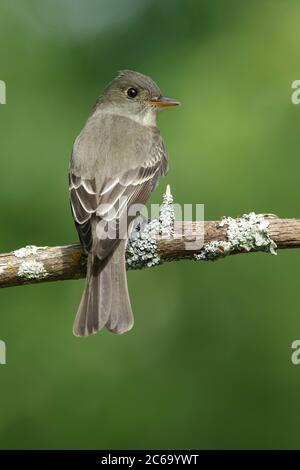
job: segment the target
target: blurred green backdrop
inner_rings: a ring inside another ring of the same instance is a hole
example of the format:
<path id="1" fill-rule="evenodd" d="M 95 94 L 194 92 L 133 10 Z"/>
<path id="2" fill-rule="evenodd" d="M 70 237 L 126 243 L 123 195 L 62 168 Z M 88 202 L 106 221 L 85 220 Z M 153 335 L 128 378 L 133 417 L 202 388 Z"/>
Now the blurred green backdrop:
<path id="1" fill-rule="evenodd" d="M 181 108 L 160 114 L 159 124 L 170 153 L 170 172 L 151 199 L 159 203 L 166 184 L 170 183 L 177 203 L 204 203 L 206 219 L 216 219 L 223 215 L 235 216 L 250 211 L 273 212 L 283 217 L 300 217 L 299 183 L 300 107 L 291 105 L 291 82 L 300 78 L 299 31 L 300 5 L 298 1 L 178 0 L 0 0 L 0 79 L 7 83 L 7 105 L 0 106 L 1 196 L 1 253 L 30 244 L 57 245 L 78 241 L 68 204 L 67 175 L 71 147 L 102 87 L 122 68 L 130 68 L 151 75 L 165 93 L 182 101 Z M 299 289 L 300 250 L 281 252 L 275 257 L 259 254 L 233 257 L 216 263 L 177 262 L 146 271 L 129 272 L 129 285 L 135 316 L 135 329 L 120 337 L 105 332 L 84 340 L 72 337 L 71 327 L 84 285 L 81 280 L 1 290 L 0 338 L 7 342 L 7 365 L 0 367 L 0 448 L 10 448 L 300 448 L 299 417 L 300 366 L 291 365 L 291 342 L 300 338 Z"/>

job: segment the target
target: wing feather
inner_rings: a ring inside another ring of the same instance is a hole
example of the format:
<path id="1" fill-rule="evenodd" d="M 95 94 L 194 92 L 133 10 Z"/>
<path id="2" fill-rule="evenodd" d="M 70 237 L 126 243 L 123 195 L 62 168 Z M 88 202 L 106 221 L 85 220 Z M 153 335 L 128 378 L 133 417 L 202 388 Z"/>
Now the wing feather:
<path id="1" fill-rule="evenodd" d="M 167 152 L 161 137 L 152 149 L 152 153 L 142 165 L 130 169 L 112 178 L 107 178 L 101 188 L 97 191 L 95 178 L 82 178 L 71 166 L 69 177 L 70 187 L 69 185 L 71 207 L 81 242 L 86 252 L 94 251 L 100 259 L 106 258 L 116 246 L 119 240 L 108 238 L 103 239 L 103 234 L 107 229 L 108 223 L 113 221 L 117 229 L 124 224 L 127 228 L 135 216 L 128 216 L 128 208 L 134 204 L 145 204 L 158 181 L 159 177 L 167 173 Z"/>

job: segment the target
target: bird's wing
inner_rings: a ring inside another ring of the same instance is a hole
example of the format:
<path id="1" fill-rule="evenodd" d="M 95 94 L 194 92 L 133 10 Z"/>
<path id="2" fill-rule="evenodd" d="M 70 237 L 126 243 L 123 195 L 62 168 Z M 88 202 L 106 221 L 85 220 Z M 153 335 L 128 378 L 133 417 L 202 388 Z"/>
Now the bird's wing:
<path id="1" fill-rule="evenodd" d="M 73 170 L 71 165 L 69 176 L 70 186 L 70 199 L 73 215 L 81 242 L 86 252 L 93 252 L 101 259 L 105 259 L 113 250 L 118 242 L 115 238 L 102 237 L 107 230 L 107 222 L 114 223 L 118 226 L 125 222 L 127 227 L 136 216 L 128 217 L 128 208 L 134 204 L 145 204 L 149 198 L 151 192 L 156 185 L 159 177 L 167 173 L 167 151 L 161 136 L 150 149 L 150 154 L 143 164 L 136 166 L 121 173 L 114 177 L 106 178 L 101 188 L 97 189 L 95 179 L 81 177 Z"/>

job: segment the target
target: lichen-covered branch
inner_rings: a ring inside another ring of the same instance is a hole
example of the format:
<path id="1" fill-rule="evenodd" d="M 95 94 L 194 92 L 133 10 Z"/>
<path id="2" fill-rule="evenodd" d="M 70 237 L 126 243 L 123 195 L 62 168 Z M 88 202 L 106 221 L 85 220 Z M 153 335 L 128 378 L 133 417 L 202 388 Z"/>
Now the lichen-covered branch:
<path id="1" fill-rule="evenodd" d="M 159 218 L 148 221 L 142 220 L 134 226 L 127 245 L 126 260 L 128 269 L 140 269 L 155 266 L 165 262 L 186 259 L 197 261 L 216 260 L 232 254 L 262 251 L 276 254 L 276 250 L 287 248 L 300 248 L 300 219 L 281 219 L 272 214 L 259 214 L 251 213 L 235 219 L 229 217 L 223 218 L 219 221 L 193 222 L 189 221 L 183 222 L 174 221 L 173 198 L 168 187 L 161 208 Z M 0 287 L 8 287 L 26 284 L 81 278 L 85 276 L 86 268 L 86 258 L 79 244 L 65 246 L 53 247 L 45 247 L 28 246 L 7 254 L 0 254 Z"/>

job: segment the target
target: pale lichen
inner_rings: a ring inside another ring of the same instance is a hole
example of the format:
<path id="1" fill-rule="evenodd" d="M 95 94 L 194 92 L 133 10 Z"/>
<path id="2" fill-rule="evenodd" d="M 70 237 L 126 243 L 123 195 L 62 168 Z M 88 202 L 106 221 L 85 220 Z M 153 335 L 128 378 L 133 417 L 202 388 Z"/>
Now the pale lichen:
<path id="1" fill-rule="evenodd" d="M 153 219 L 145 224 L 139 223 L 136 225 L 128 241 L 126 248 L 126 261 L 128 269 L 141 269 L 145 267 L 151 267 L 160 264 L 160 259 L 157 253 L 157 239 L 159 232 L 159 222 L 157 219 Z"/>
<path id="2" fill-rule="evenodd" d="M 276 255 L 276 244 L 270 237 L 268 233 L 268 227 L 270 222 L 261 214 L 256 214 L 252 212 L 237 219 L 234 219 L 230 217 L 224 217 L 219 225 L 220 227 L 227 226 L 226 241 L 217 240 L 206 243 L 198 253 L 194 255 L 194 259 L 199 260 L 214 260 L 222 258 L 233 252 L 242 251 L 246 251 L 248 252 L 252 250 L 269 252 L 274 255 Z"/>
<path id="3" fill-rule="evenodd" d="M 169 184 L 163 197 L 163 202 L 160 208 L 159 215 L 159 219 L 152 219 L 149 221 L 145 220 L 137 223 L 133 229 L 127 244 L 126 251 L 126 261 L 128 269 L 140 269 L 146 267 L 152 267 L 161 264 L 161 260 L 158 254 L 157 247 L 157 241 L 159 236 L 170 238 L 174 233 L 174 216 L 173 197 L 170 190 Z"/>
<path id="4" fill-rule="evenodd" d="M 18 276 L 19 276 L 26 279 L 41 279 L 45 278 L 49 275 L 44 266 L 42 262 L 39 262 L 35 260 L 31 260 L 27 261 L 23 261 L 20 266 L 18 272 Z"/>
<path id="5" fill-rule="evenodd" d="M 216 241 L 211 241 L 205 244 L 204 245 L 199 253 L 195 254 L 194 257 L 197 260 L 204 260 L 206 261 L 219 259 L 229 254 L 231 250 L 231 246 L 230 242 L 222 241 L 214 240 Z"/>
<path id="6" fill-rule="evenodd" d="M 6 266 L 5 265 L 1 265 L 0 268 L 0 275 L 3 274 L 4 270 L 5 272 Z"/>
<path id="7" fill-rule="evenodd" d="M 40 247 L 33 245 L 27 245 L 27 246 L 14 251 L 13 252 L 13 253 L 16 257 L 21 258 L 30 256 L 35 255 L 38 253 L 38 250 L 43 250 L 47 248 L 48 247 Z"/>
<path id="8" fill-rule="evenodd" d="M 271 254 L 276 255 L 277 244 L 269 237 L 268 231 L 269 221 L 261 214 L 256 214 L 252 212 L 248 214 L 244 214 L 240 219 L 233 219 L 230 217 L 225 217 L 220 223 L 221 228 L 224 224 L 228 226 L 227 233 L 227 238 L 231 245 L 233 250 L 246 251 L 250 251 L 255 249 L 261 251 L 269 251 Z"/>
<path id="9" fill-rule="evenodd" d="M 168 239 L 174 235 L 174 225 L 175 215 L 173 201 L 173 197 L 170 189 L 170 185 L 167 185 L 166 191 L 163 197 L 163 202 L 160 208 L 159 218 L 160 228 L 160 234 Z"/>

